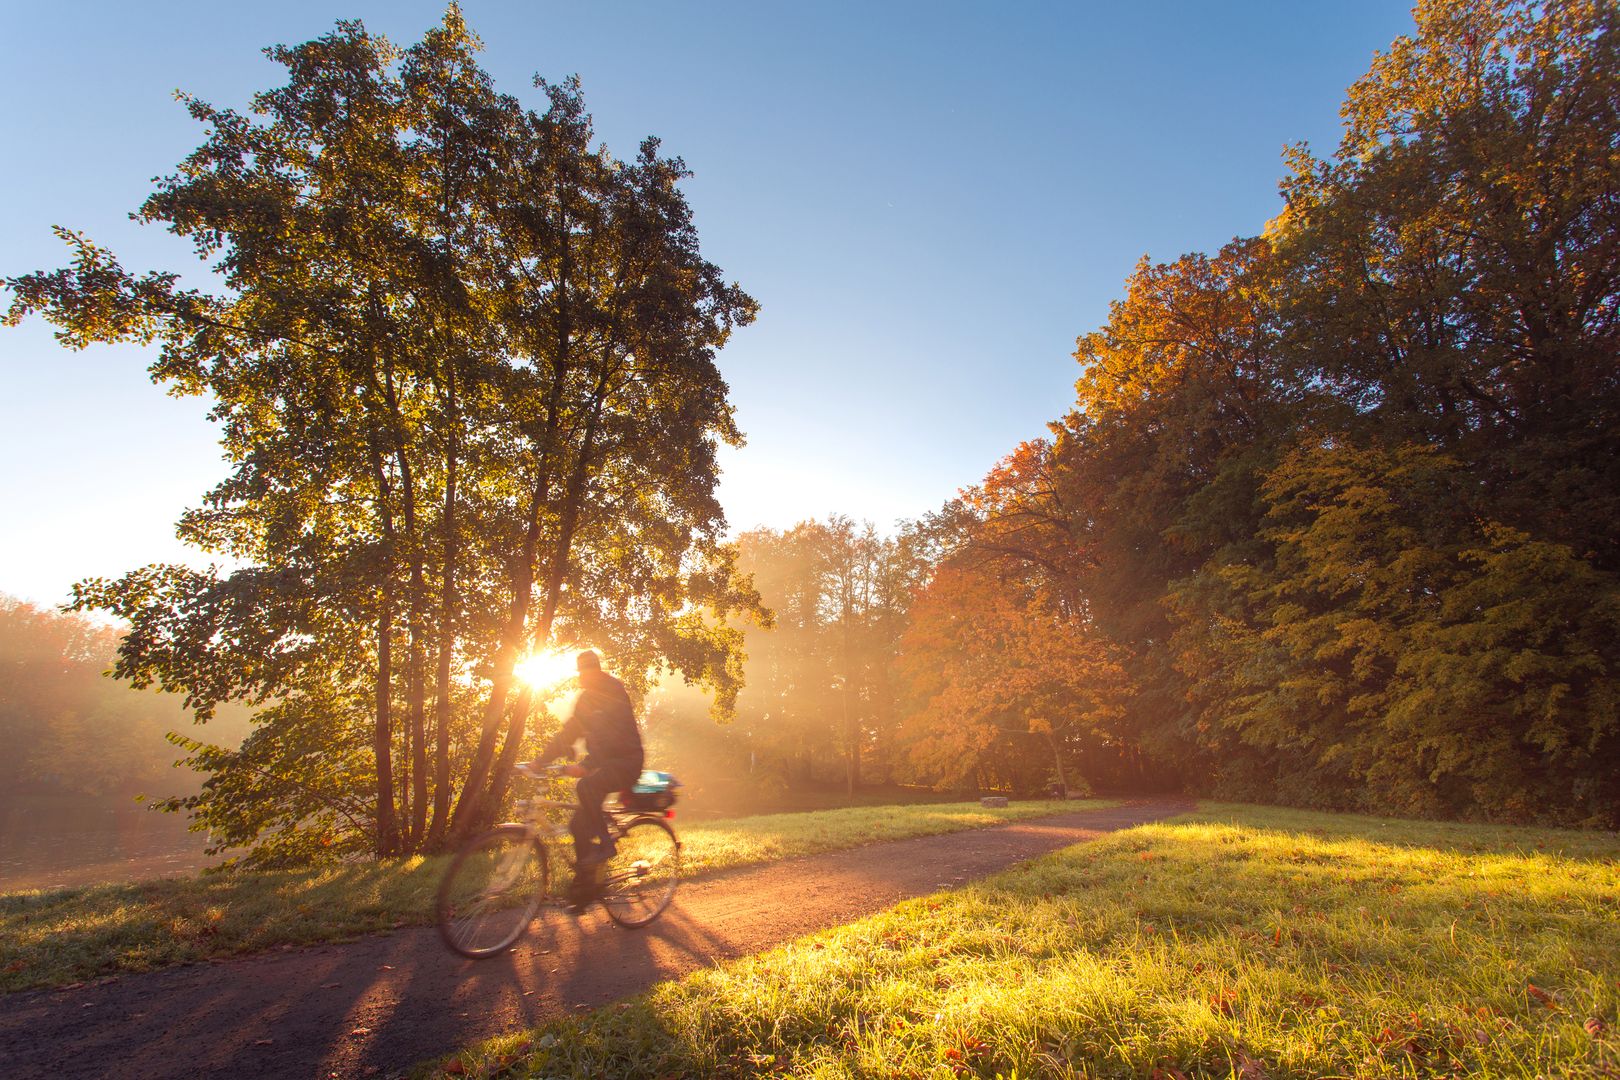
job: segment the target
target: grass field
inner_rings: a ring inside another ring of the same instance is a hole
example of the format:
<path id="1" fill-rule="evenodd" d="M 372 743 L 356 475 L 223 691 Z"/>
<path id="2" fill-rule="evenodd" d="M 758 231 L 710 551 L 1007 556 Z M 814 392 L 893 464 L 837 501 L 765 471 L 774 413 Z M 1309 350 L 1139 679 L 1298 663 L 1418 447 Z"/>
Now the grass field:
<path id="1" fill-rule="evenodd" d="M 0 991 L 62 985 L 102 975 L 148 970 L 174 964 L 291 945 L 330 941 L 431 922 L 434 896 L 446 859 L 414 859 L 340 866 L 315 872 L 239 873 L 156 880 L 134 884 L 0 894 Z M 1061 803 L 1034 801 L 992 810 L 968 803 L 849 808 L 794 814 L 774 814 L 681 826 L 685 875 L 899 838 L 983 827 L 1061 812 L 1112 805 L 1096 800 Z"/>
<path id="2" fill-rule="evenodd" d="M 1620 866 L 1620 841 L 1612 834 L 1431 824 L 1231 806 L 1206 807 L 1196 815 L 1115 834 L 965 888 L 909 902 L 883 914 L 658 988 L 630 1002 L 477 1047 L 422 1070 L 426 1075 L 599 1076 L 1003 1077 L 1280 1078 L 1463 1076 L 1575 1078 L 1620 1076 Z"/>

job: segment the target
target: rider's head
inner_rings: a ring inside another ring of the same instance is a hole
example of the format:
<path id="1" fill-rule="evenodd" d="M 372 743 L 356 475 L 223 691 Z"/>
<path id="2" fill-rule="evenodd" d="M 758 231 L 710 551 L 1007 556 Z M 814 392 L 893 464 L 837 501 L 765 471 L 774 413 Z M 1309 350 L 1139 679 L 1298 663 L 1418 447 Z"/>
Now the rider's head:
<path id="1" fill-rule="evenodd" d="M 601 662 L 597 652 L 586 650 L 579 653 L 576 660 L 577 670 L 582 673 L 589 672 L 599 672 L 601 668 Z"/>

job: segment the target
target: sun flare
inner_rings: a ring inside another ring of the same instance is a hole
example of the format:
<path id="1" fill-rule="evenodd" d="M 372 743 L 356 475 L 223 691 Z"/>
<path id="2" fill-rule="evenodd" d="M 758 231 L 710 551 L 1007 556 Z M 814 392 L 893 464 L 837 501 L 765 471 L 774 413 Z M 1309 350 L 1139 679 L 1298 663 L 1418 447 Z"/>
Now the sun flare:
<path id="1" fill-rule="evenodd" d="M 576 651 L 542 650 L 530 654 L 516 662 L 514 673 L 518 680 L 535 690 L 549 689 L 557 686 L 576 675 Z"/>

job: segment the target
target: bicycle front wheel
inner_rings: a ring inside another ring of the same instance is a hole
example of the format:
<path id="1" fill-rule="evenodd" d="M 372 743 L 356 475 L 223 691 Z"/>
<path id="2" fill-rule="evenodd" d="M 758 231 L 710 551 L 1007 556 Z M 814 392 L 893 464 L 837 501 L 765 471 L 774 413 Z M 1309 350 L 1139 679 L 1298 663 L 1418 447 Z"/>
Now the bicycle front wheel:
<path id="1" fill-rule="evenodd" d="M 637 927 L 646 925 L 660 916 L 675 895 L 681 868 L 681 849 L 673 829 L 663 820 L 649 817 L 632 820 L 616 840 L 616 853 L 602 868 L 600 899 L 610 917 L 622 926 Z"/>
<path id="2" fill-rule="evenodd" d="M 527 928 L 543 900 L 548 882 L 547 858 L 541 845 L 523 825 L 509 824 L 496 826 L 476 838 L 455 855 L 437 892 L 437 923 L 442 939 L 451 950 L 469 958 L 483 958 L 497 954 L 514 943 Z"/>

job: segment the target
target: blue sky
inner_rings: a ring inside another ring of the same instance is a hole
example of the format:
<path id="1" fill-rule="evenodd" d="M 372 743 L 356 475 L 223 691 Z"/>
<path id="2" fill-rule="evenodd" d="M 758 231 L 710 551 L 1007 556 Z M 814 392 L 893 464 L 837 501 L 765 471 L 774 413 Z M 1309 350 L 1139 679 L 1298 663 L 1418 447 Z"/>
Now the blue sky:
<path id="1" fill-rule="evenodd" d="M 1411 22 L 1406 0 L 1108 4 L 495 2 L 470 0 L 463 6 L 498 86 L 538 105 L 529 77 L 580 74 L 600 138 L 624 157 L 649 133 L 696 171 L 687 188 L 707 255 L 762 302 L 762 315 L 721 356 L 749 446 L 726 456 L 721 492 L 733 527 L 779 526 L 837 511 L 886 526 L 936 507 L 1071 404 L 1074 337 L 1098 325 L 1140 255 L 1166 259 L 1257 231 L 1276 210 L 1281 148 L 1296 139 L 1331 148 L 1345 87 Z M 177 88 L 234 107 L 278 78 L 260 47 L 309 39 L 350 16 L 407 44 L 439 17 L 439 3 L 26 4 L 5 0 L 1 54 L 0 275 L 59 265 L 64 255 L 48 227 L 82 228 L 136 269 L 193 266 L 185 244 L 125 217 L 200 138 L 170 93 Z M 74 579 L 182 556 L 171 525 L 223 472 L 202 401 L 171 399 L 147 381 L 141 350 L 128 346 L 66 353 L 37 321 L 0 338 L 0 592 L 55 603 Z"/>

